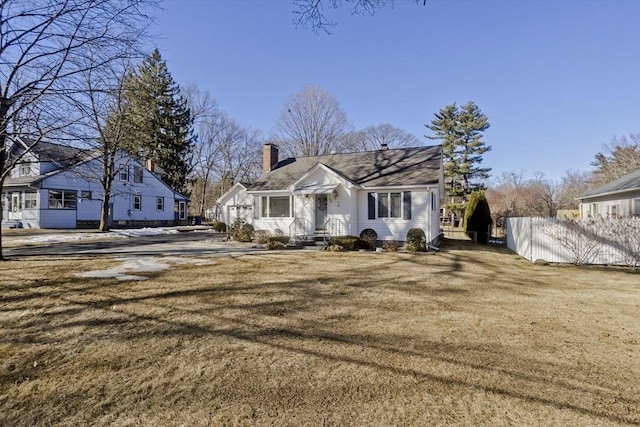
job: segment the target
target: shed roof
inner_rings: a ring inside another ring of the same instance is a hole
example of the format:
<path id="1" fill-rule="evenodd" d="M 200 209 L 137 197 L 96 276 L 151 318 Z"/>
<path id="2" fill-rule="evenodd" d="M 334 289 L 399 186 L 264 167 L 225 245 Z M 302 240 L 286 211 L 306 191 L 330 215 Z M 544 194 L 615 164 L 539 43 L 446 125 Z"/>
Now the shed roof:
<path id="1" fill-rule="evenodd" d="M 611 194 L 615 194 L 630 191 L 640 190 L 640 169 L 638 171 L 631 173 L 609 183 L 597 188 L 591 190 L 577 198 L 580 199 L 589 198 Z"/>

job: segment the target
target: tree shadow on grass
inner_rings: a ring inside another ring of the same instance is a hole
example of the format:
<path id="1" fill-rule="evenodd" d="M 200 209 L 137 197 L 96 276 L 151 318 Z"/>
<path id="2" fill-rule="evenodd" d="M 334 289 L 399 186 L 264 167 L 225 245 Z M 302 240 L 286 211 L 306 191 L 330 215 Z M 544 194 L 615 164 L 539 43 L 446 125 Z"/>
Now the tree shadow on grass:
<path id="1" fill-rule="evenodd" d="M 117 282 L 109 279 L 91 280 L 75 277 L 59 279 L 37 279 L 14 288 L 8 284 L 1 284 L 3 291 L 11 291 L 10 299 L 3 300 L 0 311 L 11 313 L 35 307 L 40 311 L 28 319 L 16 316 L 3 323 L 0 343 L 16 346 L 39 344 L 59 345 L 60 341 L 73 337 L 79 347 L 104 341 L 122 341 L 168 338 L 225 338 L 268 347 L 329 362 L 369 368 L 385 374 L 406 376 L 447 386 L 491 393 L 559 409 L 569 409 L 578 413 L 614 422 L 633 423 L 640 421 L 640 413 L 627 409 L 639 406 L 640 402 L 624 398 L 615 390 L 582 379 L 566 366 L 513 353 L 505 346 L 488 347 L 471 343 L 449 343 L 397 332 L 379 334 L 351 333 L 343 326 L 344 316 L 323 316 L 316 314 L 343 304 L 355 311 L 371 305 L 362 290 L 380 288 L 379 277 L 390 268 L 408 262 L 403 258 L 388 258 L 374 267 L 360 267 L 350 270 L 359 286 L 347 287 L 334 283 L 321 273 L 308 272 L 303 280 L 285 276 L 277 284 L 260 278 L 259 273 L 236 283 L 188 285 L 183 289 L 167 286 L 151 286 L 146 282 L 138 290 L 135 283 Z M 472 291 L 459 288 L 443 287 L 418 290 L 419 281 L 402 286 L 403 291 L 423 293 L 425 297 L 458 294 L 467 296 Z M 277 257 L 237 257 L 229 263 L 235 268 L 256 272 L 262 268 L 257 259 L 283 260 Z M 476 372 L 475 379 L 434 372 L 434 364 L 448 364 L 455 370 Z M 9 384 L 27 375 L 15 367 L 10 373 L 0 372 L 0 384 Z M 464 270 L 464 261 L 453 256 L 449 261 L 450 274 Z M 162 282 L 167 272 L 152 273 L 152 280 Z M 499 375 L 503 384 L 497 384 L 488 377 Z M 586 402 L 601 401 L 590 406 L 579 402 L 581 397 Z M 404 316 L 401 306 L 395 317 Z M 203 273 L 211 271 L 205 267 L 199 267 Z M 387 285 L 388 289 L 398 289 L 397 285 Z M 437 268 L 447 270 L 446 262 Z M 288 268 L 297 267 L 294 260 Z M 346 316 L 350 323 L 354 316 Z"/>

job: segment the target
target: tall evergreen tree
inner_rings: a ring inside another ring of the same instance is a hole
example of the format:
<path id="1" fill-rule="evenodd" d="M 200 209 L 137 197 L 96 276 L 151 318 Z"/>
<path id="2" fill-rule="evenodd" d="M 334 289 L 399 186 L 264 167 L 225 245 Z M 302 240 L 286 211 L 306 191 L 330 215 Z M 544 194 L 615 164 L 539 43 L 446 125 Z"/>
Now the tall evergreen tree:
<path id="1" fill-rule="evenodd" d="M 459 109 L 454 103 L 443 108 L 436 114 L 430 125 L 424 125 L 433 132 L 435 136 L 428 136 L 428 138 L 442 140 L 444 169 L 447 195 L 453 198 L 460 198 L 465 200 L 470 193 L 483 186 L 478 181 L 488 178 L 491 169 L 481 167 L 484 154 L 492 149 L 482 141 L 483 132 L 490 127 L 487 117 L 474 102 L 470 101 Z"/>
<path id="2" fill-rule="evenodd" d="M 186 101 L 180 94 L 179 86 L 173 79 L 159 52 L 156 48 L 140 65 L 137 69 L 127 75 L 125 83 L 125 95 L 127 107 L 128 134 L 127 149 L 141 160 L 151 160 L 164 171 L 163 179 L 169 186 L 183 193 L 187 193 L 187 178 L 192 169 L 192 153 L 195 138 L 193 134 L 193 120 Z"/>

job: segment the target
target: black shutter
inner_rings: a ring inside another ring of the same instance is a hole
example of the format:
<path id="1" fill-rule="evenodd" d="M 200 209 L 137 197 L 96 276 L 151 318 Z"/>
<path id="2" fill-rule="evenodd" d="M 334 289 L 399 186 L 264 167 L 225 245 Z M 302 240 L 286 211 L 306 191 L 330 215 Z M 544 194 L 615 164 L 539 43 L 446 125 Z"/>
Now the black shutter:
<path id="1" fill-rule="evenodd" d="M 404 206 L 403 219 L 408 220 L 412 219 L 411 218 L 411 192 L 406 190 L 403 194 L 403 202 Z"/>
<path id="2" fill-rule="evenodd" d="M 368 193 L 368 219 L 370 220 L 374 220 L 375 218 L 375 203 L 376 205 L 375 193 Z"/>

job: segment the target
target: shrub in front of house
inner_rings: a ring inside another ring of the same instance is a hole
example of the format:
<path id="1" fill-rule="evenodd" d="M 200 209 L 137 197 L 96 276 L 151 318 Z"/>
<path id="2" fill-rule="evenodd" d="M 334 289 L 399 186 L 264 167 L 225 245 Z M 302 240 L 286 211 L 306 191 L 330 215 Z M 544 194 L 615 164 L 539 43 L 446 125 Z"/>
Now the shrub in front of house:
<path id="1" fill-rule="evenodd" d="M 491 213 L 484 191 L 480 190 L 471 192 L 464 216 L 464 228 L 467 235 L 473 239 L 475 237 L 478 243 L 488 244 L 492 222 Z"/>
<path id="2" fill-rule="evenodd" d="M 412 228 L 408 230 L 406 238 L 405 248 L 407 252 L 422 252 L 426 251 L 426 236 L 423 230 L 419 228 Z"/>
<path id="3" fill-rule="evenodd" d="M 378 236 L 376 231 L 370 228 L 366 228 L 360 233 L 361 249 L 374 250 L 377 244 L 377 238 Z"/>
<path id="4" fill-rule="evenodd" d="M 359 242 L 360 240 L 358 236 L 336 236 L 331 238 L 330 242 L 330 246 L 333 245 L 341 246 L 345 251 L 355 251 L 359 249 Z"/>
<path id="5" fill-rule="evenodd" d="M 247 223 L 239 219 L 232 224 L 230 231 L 231 238 L 237 241 L 242 242 L 251 242 L 253 239 L 255 231 L 253 225 Z"/>
<path id="6" fill-rule="evenodd" d="M 213 230 L 221 233 L 225 233 L 227 231 L 227 227 L 226 223 L 219 221 L 215 221 L 212 225 Z"/>
<path id="7" fill-rule="evenodd" d="M 383 247 L 384 251 L 391 252 L 397 252 L 399 246 L 396 240 L 387 240 L 383 242 Z"/>
<path id="8" fill-rule="evenodd" d="M 266 246 L 268 250 L 277 250 L 284 249 L 286 248 L 286 244 L 278 240 L 270 240 L 267 244 L 267 246 Z"/>
<path id="9" fill-rule="evenodd" d="M 254 234 L 254 238 L 256 242 L 256 243 L 263 244 L 267 244 L 269 239 L 270 235 L 269 231 L 265 230 L 256 230 Z"/>
<path id="10" fill-rule="evenodd" d="M 272 236 L 268 237 L 268 243 L 275 242 L 279 242 L 283 244 L 284 245 L 288 244 L 290 240 L 290 238 L 289 236 L 279 235 L 275 235 L 277 236 Z"/>

